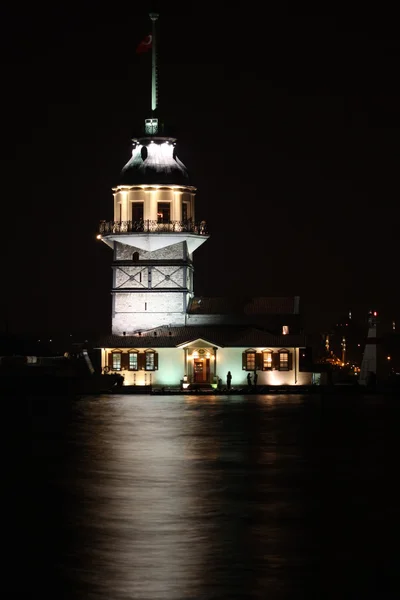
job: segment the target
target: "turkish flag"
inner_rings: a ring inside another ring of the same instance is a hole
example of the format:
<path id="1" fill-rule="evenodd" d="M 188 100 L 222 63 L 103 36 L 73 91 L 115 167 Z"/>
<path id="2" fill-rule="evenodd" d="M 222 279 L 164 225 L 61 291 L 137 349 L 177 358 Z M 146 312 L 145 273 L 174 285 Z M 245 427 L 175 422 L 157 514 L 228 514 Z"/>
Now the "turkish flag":
<path id="1" fill-rule="evenodd" d="M 136 53 L 139 54 L 146 52 L 150 49 L 152 48 L 152 35 L 150 34 L 143 39 L 137 47 L 136 49 Z"/>

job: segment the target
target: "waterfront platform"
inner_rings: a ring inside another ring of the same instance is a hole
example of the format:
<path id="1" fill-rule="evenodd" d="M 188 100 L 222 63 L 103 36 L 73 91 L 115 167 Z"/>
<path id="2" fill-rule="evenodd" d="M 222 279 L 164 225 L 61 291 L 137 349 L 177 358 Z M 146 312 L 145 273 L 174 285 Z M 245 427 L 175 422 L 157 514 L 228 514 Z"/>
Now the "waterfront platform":
<path id="1" fill-rule="evenodd" d="M 224 396 L 228 395 L 232 396 L 237 395 L 265 395 L 300 394 L 304 395 L 317 394 L 353 394 L 358 395 L 382 393 L 400 393 L 400 386 L 378 386 L 374 388 L 370 388 L 356 384 L 350 385 L 338 385 L 321 385 L 299 386 L 298 385 L 266 386 L 234 386 L 230 389 L 224 387 L 217 389 L 210 386 L 205 386 L 199 385 L 184 389 L 179 386 L 165 386 L 161 387 L 151 386 L 122 386 L 113 388 L 112 394 L 122 394 L 126 395 L 139 394 L 146 394 L 155 396 L 170 395 L 203 395 Z"/>

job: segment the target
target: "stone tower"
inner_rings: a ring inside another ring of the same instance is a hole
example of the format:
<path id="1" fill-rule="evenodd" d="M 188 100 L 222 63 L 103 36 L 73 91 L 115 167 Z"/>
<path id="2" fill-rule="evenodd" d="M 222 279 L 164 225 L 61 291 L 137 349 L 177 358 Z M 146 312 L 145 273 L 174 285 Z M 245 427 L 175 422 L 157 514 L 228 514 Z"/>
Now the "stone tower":
<path id="1" fill-rule="evenodd" d="M 186 324 L 186 310 L 190 299 L 193 295 L 193 253 L 208 237 L 205 221 L 197 222 L 195 216 L 195 198 L 196 188 L 192 186 L 185 166 L 177 157 L 176 138 L 164 135 L 157 114 L 158 99 L 157 94 L 156 23 L 158 15 L 150 13 L 153 26 L 152 37 L 152 109 L 151 118 L 146 119 L 143 135 L 133 139 L 132 156 L 123 169 L 117 186 L 113 188 L 114 200 L 114 221 L 101 221 L 99 237 L 113 250 L 112 319 L 112 333 L 118 335 L 129 335 L 164 325 L 177 326 Z"/>

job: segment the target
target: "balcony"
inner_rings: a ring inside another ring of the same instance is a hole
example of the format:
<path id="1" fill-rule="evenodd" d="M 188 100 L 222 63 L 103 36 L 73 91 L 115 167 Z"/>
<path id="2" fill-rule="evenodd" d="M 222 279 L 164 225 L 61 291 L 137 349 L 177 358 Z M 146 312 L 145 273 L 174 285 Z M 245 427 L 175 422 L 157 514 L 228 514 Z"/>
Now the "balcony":
<path id="1" fill-rule="evenodd" d="M 102 236 L 123 234 L 158 233 L 190 233 L 200 235 L 209 235 L 205 220 L 195 224 L 192 220 L 160 222 L 156 220 L 141 220 L 139 221 L 100 221 L 99 233 Z"/>

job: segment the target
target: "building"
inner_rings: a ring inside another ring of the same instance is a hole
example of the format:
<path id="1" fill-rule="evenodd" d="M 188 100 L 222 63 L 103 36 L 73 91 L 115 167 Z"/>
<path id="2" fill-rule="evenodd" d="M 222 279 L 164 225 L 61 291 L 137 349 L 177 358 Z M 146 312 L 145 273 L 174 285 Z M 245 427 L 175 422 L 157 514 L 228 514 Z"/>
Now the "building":
<path id="1" fill-rule="evenodd" d="M 99 238 L 113 250 L 112 319 L 112 333 L 101 340 L 101 363 L 104 371 L 123 371 L 126 385 L 179 386 L 185 387 L 191 384 L 217 385 L 220 379 L 225 382 L 228 370 L 232 373 L 232 385 L 246 385 L 248 373 L 257 372 L 258 385 L 295 385 L 311 383 L 312 374 L 301 370 L 301 349 L 305 347 L 305 340 L 300 328 L 299 298 L 199 298 L 194 295 L 194 253 L 209 237 L 206 221 L 197 218 L 195 203 L 196 190 L 185 166 L 178 158 L 176 139 L 166 134 L 157 114 L 156 15 L 152 13 L 152 114 L 145 122 L 143 134 L 133 140 L 132 156 L 122 170 L 118 183 L 114 189 L 113 221 L 101 221 Z"/>

